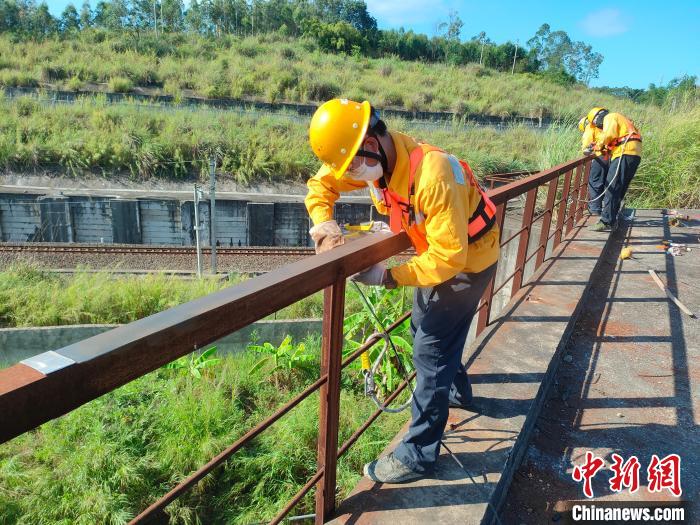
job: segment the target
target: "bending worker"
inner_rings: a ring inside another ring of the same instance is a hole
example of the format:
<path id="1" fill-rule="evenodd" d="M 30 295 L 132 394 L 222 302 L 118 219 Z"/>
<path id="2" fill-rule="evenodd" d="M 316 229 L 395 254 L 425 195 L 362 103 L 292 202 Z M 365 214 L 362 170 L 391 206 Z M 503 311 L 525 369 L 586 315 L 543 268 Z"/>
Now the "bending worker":
<path id="1" fill-rule="evenodd" d="M 442 150 L 416 141 L 404 134 L 389 130 L 367 101 L 360 103 L 344 99 L 334 99 L 320 106 L 311 120 L 310 139 L 312 150 L 323 163 L 317 174 L 308 181 L 308 192 L 305 202 L 315 226 L 309 231 L 319 253 L 343 243 L 341 231 L 333 217 L 333 207 L 341 192 L 358 190 L 368 186 L 378 212 L 390 216 L 390 228 L 396 233 L 405 229 L 418 253 L 407 262 L 389 269 L 380 262 L 353 277 L 364 284 L 387 287 L 415 286 L 411 323 L 413 338 L 413 358 L 417 375 L 410 428 L 397 448 L 388 455 L 365 465 L 364 475 L 377 482 L 397 483 L 424 476 L 435 467 L 450 405 L 463 407 L 471 403 L 471 387 L 461 359 L 469 327 L 488 282 L 494 274 L 499 253 L 499 234 L 495 219 L 495 207 L 482 191 L 468 166 Z"/>
<path id="2" fill-rule="evenodd" d="M 600 220 L 591 227 L 595 231 L 603 231 L 610 230 L 616 223 L 622 200 L 636 172 L 641 160 L 642 140 L 640 133 L 629 119 L 620 113 L 610 113 L 606 108 L 596 107 L 591 110 L 587 117 L 592 126 L 599 131 L 598 137 L 595 143 L 594 150 L 600 152 L 607 150 L 611 150 L 611 159 L 606 179 L 606 188 L 603 200 Z"/>
<path id="3" fill-rule="evenodd" d="M 609 155 L 606 150 L 600 151 L 595 151 L 595 145 L 601 130 L 591 125 L 587 117 L 583 117 L 579 122 L 578 127 L 582 133 L 582 152 L 587 155 L 594 154 L 594 158 L 591 164 L 588 183 L 588 209 L 591 214 L 600 216 L 602 208 L 602 196 L 605 186 L 609 163 Z"/>

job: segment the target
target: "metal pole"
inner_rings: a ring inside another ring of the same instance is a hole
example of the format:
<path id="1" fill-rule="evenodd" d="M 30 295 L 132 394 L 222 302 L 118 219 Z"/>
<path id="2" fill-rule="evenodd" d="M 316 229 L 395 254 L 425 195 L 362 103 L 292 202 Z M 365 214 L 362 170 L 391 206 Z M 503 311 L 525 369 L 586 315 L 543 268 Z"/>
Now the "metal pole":
<path id="1" fill-rule="evenodd" d="M 512 74 L 514 74 L 514 69 L 516 61 L 518 46 L 518 41 L 516 41 L 514 56 L 512 68 Z"/>
<path id="2" fill-rule="evenodd" d="M 215 207 L 216 199 L 215 201 L 216 181 L 216 158 L 212 155 L 210 158 L 210 233 L 211 255 L 211 273 L 216 276 L 217 270 L 217 247 L 216 242 L 217 237 L 216 232 Z"/>
<path id="3" fill-rule="evenodd" d="M 199 205 L 200 189 L 196 183 L 194 186 L 194 220 L 195 224 L 194 226 L 196 242 L 197 277 L 201 279 L 202 271 L 201 248 L 199 230 L 199 214 L 198 209 Z"/>
<path id="4" fill-rule="evenodd" d="M 479 64 L 482 65 L 483 63 L 483 55 L 485 42 L 482 39 L 481 47 L 481 51 L 480 60 Z"/>

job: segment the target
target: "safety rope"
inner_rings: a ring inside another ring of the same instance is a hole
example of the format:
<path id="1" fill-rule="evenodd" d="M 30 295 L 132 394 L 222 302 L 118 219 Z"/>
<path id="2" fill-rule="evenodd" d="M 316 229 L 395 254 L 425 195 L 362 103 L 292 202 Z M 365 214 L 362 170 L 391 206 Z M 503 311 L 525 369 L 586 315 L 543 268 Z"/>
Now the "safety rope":
<path id="1" fill-rule="evenodd" d="M 408 379 L 409 375 L 405 367 L 398 354 L 398 352 L 392 340 L 390 335 L 385 328 L 363 292 L 357 283 L 351 280 L 371 315 L 374 319 L 381 331 L 380 335 L 385 338 L 385 344 L 391 346 L 399 366 L 401 373 L 411 392 L 411 397 L 409 401 L 412 401 L 414 397 L 414 391 L 413 386 Z M 448 453 L 456 463 L 465 473 L 469 479 L 482 493 L 489 509 L 492 511 L 494 518 L 498 525 L 503 525 L 497 512 L 490 500 L 490 495 L 487 488 L 482 484 L 477 483 L 473 476 L 446 444 L 443 439 L 440 439 L 440 444 Z M 385 413 L 391 411 L 382 409 Z M 416 405 L 420 412 L 420 407 Z"/>
<path id="2" fill-rule="evenodd" d="M 608 185 L 604 189 L 599 196 L 594 199 L 586 200 L 588 199 L 578 199 L 574 197 L 573 202 L 583 202 L 589 204 L 598 200 L 602 198 L 615 181 L 618 175 L 620 170 L 620 166 L 622 162 L 621 154 L 620 161 L 617 165 L 615 174 Z M 623 152 L 628 141 L 632 134 L 632 132 L 626 136 L 624 141 L 621 147 Z"/>

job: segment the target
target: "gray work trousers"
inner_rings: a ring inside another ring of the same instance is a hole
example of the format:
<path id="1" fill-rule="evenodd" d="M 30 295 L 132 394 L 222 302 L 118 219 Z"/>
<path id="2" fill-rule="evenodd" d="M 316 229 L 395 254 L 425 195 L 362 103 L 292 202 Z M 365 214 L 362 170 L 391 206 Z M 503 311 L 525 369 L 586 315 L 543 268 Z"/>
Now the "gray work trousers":
<path id="1" fill-rule="evenodd" d="M 467 405 L 471 400 L 471 388 L 467 374 L 461 362 L 463 350 L 470 325 L 482 296 L 496 268 L 495 264 L 479 273 L 462 273 L 435 287 L 415 289 L 411 323 L 413 338 L 413 361 L 417 372 L 412 409 L 412 419 L 408 432 L 394 451 L 395 457 L 414 471 L 421 473 L 431 472 L 438 457 L 440 442 L 447 422 L 450 402 Z"/>
<path id="2" fill-rule="evenodd" d="M 602 194 L 605 187 L 609 163 L 600 156 L 595 156 L 591 163 L 591 166 L 588 183 L 588 188 L 589 202 L 588 206 L 590 213 L 600 215 L 602 210 Z"/>
<path id="3" fill-rule="evenodd" d="M 605 193 L 602 205 L 601 220 L 608 225 L 612 225 L 617 218 L 622 201 L 642 159 L 638 156 L 624 154 L 611 161 L 605 183 L 609 185 Z"/>

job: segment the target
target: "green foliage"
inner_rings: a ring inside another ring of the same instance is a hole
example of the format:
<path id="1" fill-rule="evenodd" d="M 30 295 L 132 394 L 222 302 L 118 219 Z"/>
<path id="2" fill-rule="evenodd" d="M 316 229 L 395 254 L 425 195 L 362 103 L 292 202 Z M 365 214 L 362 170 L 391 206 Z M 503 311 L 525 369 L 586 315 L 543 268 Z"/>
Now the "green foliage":
<path id="1" fill-rule="evenodd" d="M 289 334 L 277 347 L 266 341 L 262 345 L 254 344 L 249 345 L 248 350 L 262 357 L 251 367 L 248 373 L 252 374 L 264 368 L 272 378 L 278 387 L 281 381 L 292 381 L 295 377 L 295 372 L 299 372 L 303 376 L 310 376 L 312 372 L 318 369 L 318 356 L 310 353 L 306 342 L 294 344 Z"/>
<path id="2" fill-rule="evenodd" d="M 15 264 L 0 273 L 0 326 L 45 326 L 79 324 L 108 324 L 127 323 L 216 291 L 228 285 L 217 280 L 206 280 L 188 281 L 161 274 L 142 276 L 118 277 L 107 271 L 92 273 L 85 270 L 77 272 L 70 277 L 48 273 L 28 264 Z"/>
<path id="3" fill-rule="evenodd" d="M 346 340 L 344 355 L 349 355 L 360 347 L 368 337 L 374 333 L 381 333 L 386 328 L 393 323 L 411 307 L 410 297 L 406 297 L 408 291 L 404 286 L 389 291 L 378 287 L 362 287 L 369 306 L 362 301 L 362 309 L 354 314 L 346 315 L 344 322 L 344 332 Z M 389 347 L 379 370 L 380 376 L 378 384 L 386 395 L 395 389 L 403 379 L 403 370 L 409 373 L 413 370 L 412 355 L 412 346 L 410 342 L 410 323 L 407 319 L 391 332 L 391 339 L 398 352 L 398 356 L 394 354 L 393 348 Z M 367 352 L 372 363 L 377 359 L 385 341 L 382 339 Z M 352 363 L 353 368 L 358 369 L 362 364 L 357 360 Z M 372 312 L 377 315 L 381 325 L 377 321 Z"/>
<path id="4" fill-rule="evenodd" d="M 221 361 L 198 378 L 182 370 L 162 368 L 105 395 L 0 447 L 0 521 L 4 524 L 35 523 L 125 523 L 189 474 L 237 439 L 306 386 L 306 380 L 276 387 L 264 370 L 248 373 L 257 356 L 244 353 L 220 357 Z M 229 523 L 235 525 L 269 521 L 316 471 L 316 441 L 318 433 L 318 396 L 314 394 L 166 509 L 171 523 Z M 363 463 L 374 459 L 408 419 L 408 411 L 397 416 L 381 416 L 338 463 L 338 498 L 344 498 L 360 478 Z M 341 391 L 340 442 L 344 442 L 371 414 L 375 407 L 363 396 L 348 390 Z M 313 512 L 313 490 L 294 510 L 299 514 Z M 318 356 L 318 344 L 307 351 Z"/>
<path id="5" fill-rule="evenodd" d="M 217 349 L 214 345 L 200 354 L 193 353 L 188 356 L 184 356 L 168 364 L 163 368 L 175 370 L 183 370 L 187 372 L 197 379 L 201 379 L 203 371 L 210 369 L 218 364 L 222 360 L 216 356 Z"/>
<path id="6" fill-rule="evenodd" d="M 127 93 L 133 90 L 134 85 L 130 78 L 123 77 L 111 77 L 108 83 L 109 90 L 116 93 Z"/>

